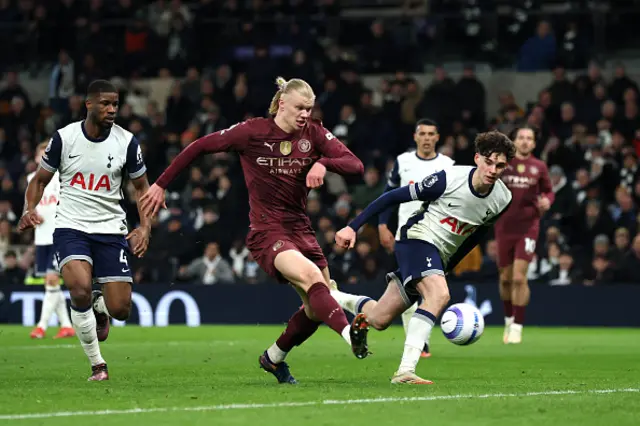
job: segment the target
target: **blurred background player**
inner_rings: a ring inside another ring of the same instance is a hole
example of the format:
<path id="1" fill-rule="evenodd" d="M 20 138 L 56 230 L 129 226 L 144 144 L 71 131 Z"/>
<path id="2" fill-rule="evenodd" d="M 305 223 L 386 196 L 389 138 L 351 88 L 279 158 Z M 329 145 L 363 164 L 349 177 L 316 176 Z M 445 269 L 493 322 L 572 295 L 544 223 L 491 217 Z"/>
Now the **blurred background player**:
<path id="1" fill-rule="evenodd" d="M 402 186 L 406 186 L 423 180 L 428 176 L 451 166 L 455 163 L 450 157 L 436 152 L 436 146 L 440 137 L 437 124 L 429 119 L 421 119 L 416 124 L 414 135 L 417 150 L 403 153 L 397 157 L 393 168 L 390 173 L 385 192 Z M 379 215 L 379 228 L 380 242 L 389 253 L 393 252 L 396 238 L 400 239 L 400 229 L 414 213 L 420 209 L 422 204 L 420 201 L 412 201 L 399 205 L 398 210 L 398 227 L 395 237 L 390 231 L 388 225 L 394 208 L 387 209 Z M 415 303 L 401 315 L 405 333 L 407 332 L 408 324 L 419 304 Z M 428 341 L 421 356 L 426 357 L 430 356 Z"/>
<path id="2" fill-rule="evenodd" d="M 44 278 L 45 294 L 42 305 L 40 319 L 35 329 L 31 332 L 30 337 L 40 339 L 45 337 L 47 327 L 52 314 L 56 312 L 61 328 L 53 338 L 75 337 L 75 333 L 70 321 L 66 300 L 60 288 L 59 274 L 55 260 L 53 241 L 53 233 L 55 229 L 55 217 L 59 194 L 60 184 L 57 173 L 44 189 L 42 198 L 37 206 L 36 210 L 42 219 L 41 223 L 34 228 L 36 252 L 35 277 Z M 43 142 L 36 147 L 35 162 L 39 165 L 48 143 Z M 36 175 L 34 171 L 26 177 L 28 182 Z"/>
<path id="3" fill-rule="evenodd" d="M 546 164 L 532 155 L 535 145 L 535 133 L 532 128 L 524 127 L 513 130 L 513 138 L 516 149 L 516 155 L 501 178 L 513 194 L 512 207 L 496 222 L 495 230 L 498 247 L 499 289 L 505 312 L 505 328 L 503 336 L 503 343 L 516 344 L 521 343 L 525 309 L 529 302 L 530 294 L 527 277 L 528 266 L 534 257 L 539 230 L 540 217 L 549 209 L 555 198 Z"/>
<path id="4" fill-rule="evenodd" d="M 366 336 L 351 328 L 343 311 L 329 293 L 330 276 L 326 260 L 306 212 L 308 190 L 322 186 L 326 170 L 345 175 L 363 174 L 363 163 L 319 122 L 310 118 L 316 95 L 306 81 L 298 79 L 286 80 L 278 76 L 276 81 L 278 88 L 269 108 L 270 118 L 254 118 L 196 140 L 180 153 L 152 186 L 142 200 L 143 214 L 155 215 L 160 207 L 164 206 L 165 190 L 170 183 L 199 156 L 205 153 L 235 151 L 239 154 L 249 194 L 250 214 L 250 231 L 246 239 L 247 247 L 255 260 L 265 272 L 279 281 L 293 285 L 305 305 L 293 315 L 281 337 L 259 357 L 261 367 L 275 376 L 280 383 L 296 383 L 284 361 L 289 351 L 306 341 L 323 322 L 343 337 L 359 359 L 367 355 Z"/>
<path id="5" fill-rule="evenodd" d="M 347 226 L 336 233 L 336 243 L 343 248 L 350 248 L 354 246 L 358 229 L 372 216 L 389 207 L 403 202 L 420 200 L 423 204 L 422 209 L 410 218 L 400 231 L 400 240 L 396 243 L 395 252 L 399 270 L 387 275 L 388 288 L 378 302 L 364 296 L 355 296 L 335 290 L 331 293 L 344 308 L 356 315 L 351 327 L 356 328 L 371 326 L 379 330 L 386 329 L 394 319 L 421 298 L 420 305 L 409 322 L 403 355 L 399 368 L 390 381 L 395 384 L 433 384 L 416 375 L 415 370 L 424 346 L 438 317 L 450 299 L 445 273 L 450 271 L 479 243 L 498 217 L 508 208 L 511 201 L 511 193 L 499 178 L 514 155 L 514 145 L 506 135 L 495 131 L 479 134 L 476 140 L 475 166 L 453 166 L 430 176 L 419 182 L 385 193 L 371 204 Z"/>
<path id="6" fill-rule="evenodd" d="M 97 80 L 89 84 L 86 102 L 87 113 L 86 120 L 72 123 L 56 132 L 50 142 L 37 170 L 26 191 L 25 209 L 19 224 L 19 231 L 41 224 L 42 218 L 35 209 L 42 197 L 45 188 L 58 171 L 60 179 L 60 202 L 57 209 L 53 239 L 60 270 L 71 297 L 71 317 L 75 331 L 92 366 L 90 381 L 100 381 L 109 379 L 107 365 L 100 351 L 99 343 L 108 337 L 110 316 L 120 320 L 127 320 L 131 307 L 131 291 L 132 277 L 128 260 L 129 247 L 126 240 L 130 240 L 135 255 L 142 256 L 147 249 L 150 229 L 150 221 L 141 215 L 141 226 L 127 235 L 128 230 L 125 213 L 121 203 L 123 196 L 122 184 L 125 174 L 130 178 L 135 188 L 136 201 L 149 187 L 146 175 L 146 169 L 138 141 L 132 134 L 114 123 L 119 104 L 119 94 L 109 81 Z M 92 282 L 102 284 L 102 291 L 96 290 L 92 295 Z"/>

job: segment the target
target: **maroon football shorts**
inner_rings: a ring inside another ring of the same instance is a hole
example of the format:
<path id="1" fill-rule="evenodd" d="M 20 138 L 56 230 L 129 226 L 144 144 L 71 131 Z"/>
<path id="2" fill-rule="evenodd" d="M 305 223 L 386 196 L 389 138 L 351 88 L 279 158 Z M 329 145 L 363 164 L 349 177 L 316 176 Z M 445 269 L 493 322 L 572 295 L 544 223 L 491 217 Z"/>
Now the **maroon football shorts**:
<path id="1" fill-rule="evenodd" d="M 274 263 L 276 256 L 281 252 L 288 250 L 296 250 L 317 265 L 320 270 L 324 269 L 328 264 L 322 250 L 317 241 L 315 232 L 310 228 L 295 230 L 274 229 L 272 230 L 251 230 L 247 236 L 246 240 L 246 244 L 253 257 L 260 267 L 270 276 L 282 283 L 288 282 L 276 269 Z"/>
<path id="2" fill-rule="evenodd" d="M 531 262 L 535 256 L 536 244 L 539 232 L 539 224 L 534 224 L 524 233 L 518 233 L 504 232 L 496 236 L 496 240 L 498 247 L 498 268 L 504 268 L 513 264 L 516 259 L 525 260 L 523 261 Z"/>

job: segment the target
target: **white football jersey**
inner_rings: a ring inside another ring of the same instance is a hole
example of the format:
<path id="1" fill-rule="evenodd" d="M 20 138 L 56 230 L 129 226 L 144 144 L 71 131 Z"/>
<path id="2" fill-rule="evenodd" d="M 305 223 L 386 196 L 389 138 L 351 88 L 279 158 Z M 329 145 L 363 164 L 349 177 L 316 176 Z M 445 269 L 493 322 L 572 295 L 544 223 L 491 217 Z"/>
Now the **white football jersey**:
<path id="1" fill-rule="evenodd" d="M 472 188 L 472 176 L 476 168 L 469 166 L 453 166 L 446 170 L 428 177 L 421 182 L 410 187 L 412 199 L 416 200 L 427 197 L 436 198 L 434 201 L 424 202 L 419 212 L 410 218 L 400 230 L 402 239 L 418 239 L 432 243 L 439 251 L 443 262 L 446 266 L 449 261 L 468 238 L 483 225 L 492 224 L 510 203 L 513 196 L 502 180 L 498 180 L 488 194 L 480 195 Z"/>
<path id="2" fill-rule="evenodd" d="M 410 151 L 402 154 L 397 157 L 394 167 L 390 173 L 387 184 L 389 188 L 395 188 L 412 184 L 421 181 L 430 175 L 453 166 L 454 162 L 450 157 L 438 153 L 435 158 L 427 160 L 420 158 L 415 151 Z M 406 223 L 409 218 L 421 208 L 422 202 L 418 201 L 412 201 L 401 204 L 398 209 L 398 230 L 396 233 L 396 238 L 400 238 L 400 228 Z"/>
<path id="3" fill-rule="evenodd" d="M 89 137 L 84 130 L 84 121 L 69 124 L 56 132 L 49 144 L 41 162 L 41 167 L 53 173 L 58 171 L 60 178 L 60 193 L 56 219 L 56 229 L 65 228 L 74 229 L 93 234 L 126 234 L 128 230 L 125 212 L 121 202 L 124 198 L 122 185 L 125 172 L 132 180 L 141 177 L 147 171 L 139 144 L 132 133 L 114 124 L 105 138 L 97 140 Z"/>
<path id="4" fill-rule="evenodd" d="M 35 227 L 35 245 L 40 246 L 49 245 L 53 244 L 53 235 L 55 228 L 56 207 L 59 199 L 60 186 L 59 175 L 56 173 L 44 190 L 41 200 L 36 208 L 36 212 L 42 217 L 43 222 Z M 27 183 L 36 175 L 34 171 L 27 176 Z"/>

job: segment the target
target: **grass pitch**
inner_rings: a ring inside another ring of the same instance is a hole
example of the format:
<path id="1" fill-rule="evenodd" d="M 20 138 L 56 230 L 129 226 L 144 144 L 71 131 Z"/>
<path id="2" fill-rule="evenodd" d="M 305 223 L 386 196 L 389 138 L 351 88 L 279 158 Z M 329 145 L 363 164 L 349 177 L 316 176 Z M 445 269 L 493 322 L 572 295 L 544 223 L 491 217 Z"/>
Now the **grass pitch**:
<path id="1" fill-rule="evenodd" d="M 437 382 L 431 386 L 391 385 L 389 381 L 400 360 L 404 338 L 401 326 L 382 332 L 370 332 L 370 349 L 375 353 L 363 361 L 355 359 L 342 339 L 325 326 L 303 346 L 294 350 L 287 359 L 300 385 L 278 385 L 273 377 L 258 369 L 257 357 L 281 333 L 281 326 L 227 326 L 148 328 L 130 327 L 112 329 L 109 340 L 102 345 L 102 352 L 109 365 L 111 381 L 99 383 L 85 382 L 91 371 L 77 339 L 31 341 L 28 337 L 29 328 L 0 326 L 0 425 L 122 425 L 124 421 L 138 425 L 181 425 L 409 425 L 427 422 L 432 425 L 617 425 L 640 425 L 640 329 L 546 329 L 525 327 L 523 345 L 507 347 L 501 343 L 502 329 L 488 328 L 479 342 L 467 347 L 452 346 L 436 328 L 431 338 L 433 358 L 420 361 L 417 374 Z"/>

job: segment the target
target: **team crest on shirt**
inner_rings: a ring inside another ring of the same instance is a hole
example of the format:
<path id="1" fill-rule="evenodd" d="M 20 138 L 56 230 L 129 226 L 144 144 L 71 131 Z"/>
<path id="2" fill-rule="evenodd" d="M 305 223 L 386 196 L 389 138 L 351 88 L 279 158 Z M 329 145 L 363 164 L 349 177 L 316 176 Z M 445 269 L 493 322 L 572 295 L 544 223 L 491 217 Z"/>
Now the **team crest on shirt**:
<path id="1" fill-rule="evenodd" d="M 434 174 L 427 177 L 419 184 L 420 188 L 418 189 L 422 190 L 424 188 L 429 188 L 433 186 L 438 180 L 438 176 Z"/>
<path id="2" fill-rule="evenodd" d="M 524 173 L 526 169 L 526 166 L 523 164 L 518 164 L 517 167 L 517 172 L 520 173 Z"/>
<path id="3" fill-rule="evenodd" d="M 276 251 L 283 247 L 284 243 L 282 240 L 278 240 L 273 246 L 273 251 Z"/>
<path id="4" fill-rule="evenodd" d="M 533 166 L 531 166 L 530 169 L 531 174 L 536 175 L 537 175 L 539 171 L 537 167 Z"/>
<path id="5" fill-rule="evenodd" d="M 283 141 L 281 142 L 280 143 L 280 151 L 282 155 L 288 155 L 291 153 L 292 149 L 292 143 L 289 141 Z"/>
<path id="6" fill-rule="evenodd" d="M 308 153 L 311 149 L 311 142 L 305 139 L 302 139 L 298 141 L 298 148 L 301 153 Z"/>

